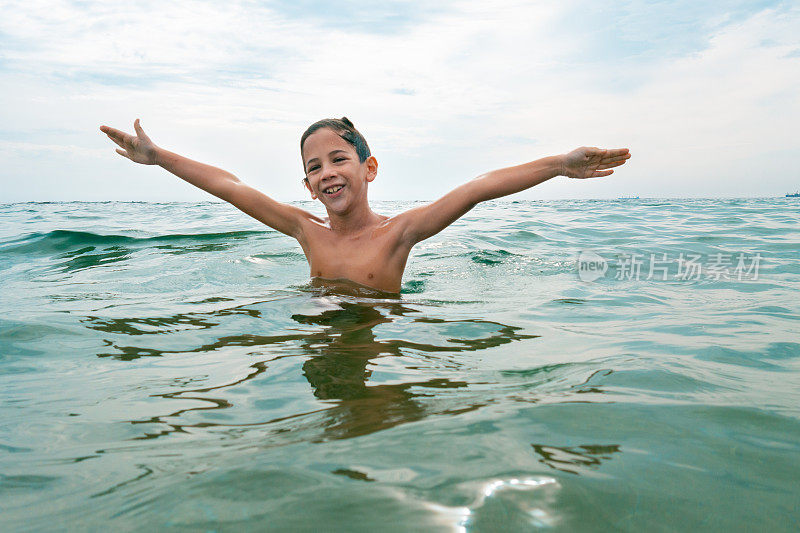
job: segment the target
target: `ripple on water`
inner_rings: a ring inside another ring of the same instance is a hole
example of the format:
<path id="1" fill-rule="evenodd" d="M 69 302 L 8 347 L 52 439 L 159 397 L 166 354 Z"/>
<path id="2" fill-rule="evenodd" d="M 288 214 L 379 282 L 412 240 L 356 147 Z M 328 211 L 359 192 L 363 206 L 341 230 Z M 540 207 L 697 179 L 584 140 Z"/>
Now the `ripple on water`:
<path id="1" fill-rule="evenodd" d="M 796 254 L 800 214 L 776 200 L 648 200 L 491 203 L 479 206 L 442 233 L 416 247 L 409 262 L 402 296 L 373 292 L 345 283 L 308 283 L 308 267 L 297 243 L 219 204 L 33 204 L 0 207 L 0 267 L 2 271 L 0 385 L 8 399 L 0 404 L 0 485 L 4 529 L 140 528 L 301 530 L 334 523 L 345 529 L 458 530 L 602 529 L 607 530 L 786 529 L 796 502 L 800 440 L 800 345 L 796 340 L 800 259 Z M 705 279 L 664 281 L 605 278 L 579 282 L 575 260 L 579 250 L 593 250 L 611 262 L 629 253 L 762 253 L 761 278 L 751 281 Z M 396 212 L 419 203 L 378 204 L 379 212 Z"/>

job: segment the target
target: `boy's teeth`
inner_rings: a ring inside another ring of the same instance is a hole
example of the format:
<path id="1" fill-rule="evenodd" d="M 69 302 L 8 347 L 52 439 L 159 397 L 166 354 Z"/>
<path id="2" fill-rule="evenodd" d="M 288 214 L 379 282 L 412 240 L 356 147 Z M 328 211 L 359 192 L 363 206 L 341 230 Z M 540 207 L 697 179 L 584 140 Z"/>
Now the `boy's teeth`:
<path id="1" fill-rule="evenodd" d="M 325 190 L 325 192 L 329 194 L 337 192 L 344 186 L 335 186 Z"/>

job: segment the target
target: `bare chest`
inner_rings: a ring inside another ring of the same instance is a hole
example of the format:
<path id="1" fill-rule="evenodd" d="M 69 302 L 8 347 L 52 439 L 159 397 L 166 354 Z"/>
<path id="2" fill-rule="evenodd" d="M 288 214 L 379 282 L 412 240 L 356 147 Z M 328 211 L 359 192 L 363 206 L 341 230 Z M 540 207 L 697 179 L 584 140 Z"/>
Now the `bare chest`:
<path id="1" fill-rule="evenodd" d="M 327 279 L 337 279 L 344 278 L 361 284 L 380 289 L 395 292 L 399 291 L 403 272 L 409 251 L 404 251 L 391 231 L 377 231 L 354 237 L 341 237 L 326 228 L 320 228 L 308 235 L 303 247 L 309 263 L 311 276 Z"/>

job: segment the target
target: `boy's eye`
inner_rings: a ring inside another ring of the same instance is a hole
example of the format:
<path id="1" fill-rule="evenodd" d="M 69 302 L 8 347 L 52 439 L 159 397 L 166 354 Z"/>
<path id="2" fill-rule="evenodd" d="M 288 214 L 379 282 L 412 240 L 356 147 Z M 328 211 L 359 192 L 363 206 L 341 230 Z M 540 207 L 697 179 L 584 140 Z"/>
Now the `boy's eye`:
<path id="1" fill-rule="evenodd" d="M 311 173 L 319 169 L 320 167 L 317 165 L 313 165 L 315 166 L 309 167 L 307 173 Z"/>
<path id="2" fill-rule="evenodd" d="M 345 158 L 343 157 L 338 157 L 334 159 L 334 162 L 340 162 L 345 160 Z"/>

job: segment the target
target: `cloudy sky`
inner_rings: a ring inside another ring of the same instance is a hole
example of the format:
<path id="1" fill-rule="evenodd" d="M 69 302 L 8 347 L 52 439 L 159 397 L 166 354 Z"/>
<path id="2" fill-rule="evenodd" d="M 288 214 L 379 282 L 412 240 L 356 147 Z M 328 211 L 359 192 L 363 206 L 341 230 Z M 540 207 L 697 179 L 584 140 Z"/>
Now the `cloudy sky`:
<path id="1" fill-rule="evenodd" d="M 349 116 L 366 137 L 381 166 L 370 193 L 374 199 L 433 199 L 482 172 L 587 145 L 630 148 L 634 158 L 614 176 L 589 182 L 558 178 L 516 196 L 520 199 L 658 197 L 775 196 L 800 189 L 800 10 L 796 2 L 742 1 L 448 1 L 392 0 L 380 3 L 279 0 L 137 2 L 0 0 L 0 202 L 70 200 L 202 200 L 208 197 L 159 168 L 138 166 L 119 156 L 98 128 L 103 123 L 130 131 L 136 117 L 159 146 L 230 170 L 247 182 L 281 200 L 303 199 L 298 137 L 317 118 Z"/>

